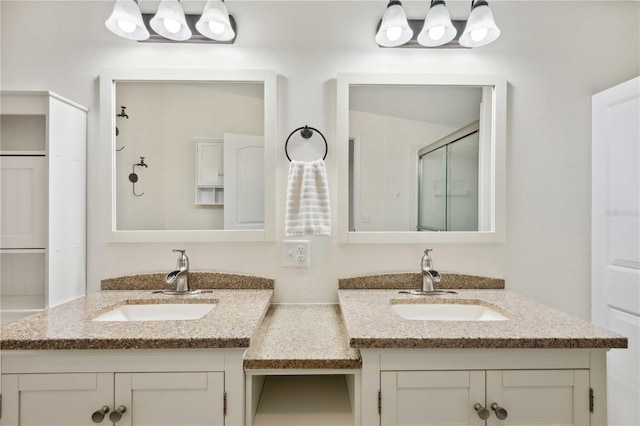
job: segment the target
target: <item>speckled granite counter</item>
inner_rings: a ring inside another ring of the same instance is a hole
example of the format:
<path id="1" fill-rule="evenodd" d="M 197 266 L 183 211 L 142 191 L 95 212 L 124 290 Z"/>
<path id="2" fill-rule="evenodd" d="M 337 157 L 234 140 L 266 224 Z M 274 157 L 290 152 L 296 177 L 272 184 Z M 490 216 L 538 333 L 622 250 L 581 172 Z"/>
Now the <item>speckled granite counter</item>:
<path id="1" fill-rule="evenodd" d="M 459 294 L 443 296 L 414 296 L 400 293 L 396 290 L 338 290 L 340 305 L 351 347 L 358 348 L 623 348 L 627 347 L 627 339 L 587 322 L 505 290 L 457 290 Z M 493 306 L 510 318 L 506 321 L 437 321 L 405 320 L 392 310 L 390 300 L 413 303 L 433 303 L 444 299 L 449 300 L 466 299 L 477 300 Z"/>
<path id="2" fill-rule="evenodd" d="M 422 273 L 390 273 L 388 274 L 378 274 L 339 279 L 339 289 L 422 289 Z M 505 283 L 503 279 L 471 275 L 460 274 L 445 272 L 441 272 L 441 281 L 433 284 L 435 289 L 505 289 Z"/>
<path id="3" fill-rule="evenodd" d="M 361 368 L 360 354 L 358 350 L 349 347 L 346 333 L 338 305 L 281 304 L 271 306 L 256 337 L 245 355 L 244 363 L 245 369 L 344 369 Z"/>
<path id="4" fill-rule="evenodd" d="M 274 289 L 274 280 L 272 279 L 248 275 L 215 272 L 195 271 L 189 271 L 189 283 L 192 288 L 201 289 Z M 101 290 L 132 290 L 171 289 L 172 287 L 165 282 L 166 271 L 165 273 L 155 273 L 134 275 L 105 279 L 101 280 Z"/>
<path id="5" fill-rule="evenodd" d="M 185 296 L 169 296 L 161 294 L 153 294 L 149 291 L 104 291 L 86 296 L 12 323 L 3 325 L 1 329 L 0 346 L 3 350 L 62 349 L 158 349 L 181 348 L 239 348 L 248 347 L 251 339 L 256 332 L 271 302 L 273 290 L 214 290 L 210 293 Z M 216 307 L 202 318 L 195 320 L 115 322 L 94 322 L 93 318 L 115 306 L 129 303 L 141 304 L 158 303 L 216 303 Z"/>

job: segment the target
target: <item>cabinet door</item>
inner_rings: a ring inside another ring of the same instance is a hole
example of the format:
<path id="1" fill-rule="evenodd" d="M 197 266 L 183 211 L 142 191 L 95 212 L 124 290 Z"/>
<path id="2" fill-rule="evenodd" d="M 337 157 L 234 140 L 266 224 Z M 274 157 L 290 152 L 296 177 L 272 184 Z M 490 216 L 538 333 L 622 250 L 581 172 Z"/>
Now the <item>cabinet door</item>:
<path id="1" fill-rule="evenodd" d="M 93 424 L 91 419 L 93 412 L 106 405 L 110 408 L 113 397 L 113 375 L 108 373 L 80 373 L 78 374 L 10 374 L 2 376 L 2 388 L 3 402 L 2 425 L 7 426 L 53 426 L 86 425 Z"/>
<path id="2" fill-rule="evenodd" d="M 476 402 L 484 405 L 485 397 L 485 373 L 481 371 L 402 371 L 400 372 L 381 372 L 381 425 L 436 425 L 440 426 L 449 425 L 484 425 L 484 421 L 480 419 L 473 407 Z"/>
<path id="3" fill-rule="evenodd" d="M 46 248 L 46 223 L 47 219 L 46 198 L 47 191 L 46 184 L 46 158 L 42 156 L 18 157 L 1 156 L 0 160 L 1 178 L 1 214 L 2 218 L 1 237 L 1 248 Z"/>
<path id="4" fill-rule="evenodd" d="M 223 186 L 223 142 L 198 142 L 197 147 L 197 169 L 198 175 L 197 184 L 203 186 Z"/>
<path id="5" fill-rule="evenodd" d="M 489 408 L 494 402 L 507 411 L 507 417 L 503 420 L 498 419 L 492 409 L 490 418 L 486 421 L 488 426 L 507 425 L 569 425 L 582 426 L 590 424 L 589 403 L 589 374 L 587 370 L 516 370 L 512 371 L 487 371 L 487 404 Z"/>
<path id="6" fill-rule="evenodd" d="M 127 410 L 118 425 L 123 426 L 154 425 L 153 426 L 224 425 L 224 373 L 190 372 L 188 373 L 116 373 L 115 378 L 115 402 L 114 407 L 125 406 Z"/>

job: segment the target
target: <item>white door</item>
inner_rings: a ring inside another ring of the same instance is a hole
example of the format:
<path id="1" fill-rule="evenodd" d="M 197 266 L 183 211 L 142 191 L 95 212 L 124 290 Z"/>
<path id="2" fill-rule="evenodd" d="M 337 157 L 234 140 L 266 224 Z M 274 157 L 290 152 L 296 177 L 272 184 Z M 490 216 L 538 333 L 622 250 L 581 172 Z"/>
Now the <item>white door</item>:
<path id="1" fill-rule="evenodd" d="M 487 407 L 491 413 L 487 421 L 487 426 L 517 425 L 565 425 L 582 426 L 590 424 L 589 398 L 589 370 L 506 370 L 504 371 L 487 371 L 486 400 Z"/>
<path id="2" fill-rule="evenodd" d="M 105 406 L 111 409 L 113 398 L 113 374 L 107 373 L 70 373 L 68 374 L 13 374 L 3 375 L 2 399 L 2 424 L 6 426 L 53 426 L 86 425 L 92 424 L 92 414 Z M 104 418 L 104 424 L 108 424 L 108 413 Z"/>
<path id="3" fill-rule="evenodd" d="M 640 223 L 639 218 L 640 198 L 640 77 L 592 96 L 592 322 L 629 338 L 629 349 L 612 349 L 607 355 L 608 425 L 640 425 L 640 350 Z"/>
<path id="4" fill-rule="evenodd" d="M 264 229 L 264 211 L 265 203 L 264 199 L 265 189 L 264 184 L 265 180 L 264 167 L 264 137 L 258 136 L 224 133 L 224 140 L 225 200 L 224 205 L 224 229 Z"/>
<path id="5" fill-rule="evenodd" d="M 485 399 L 485 371 L 389 371 L 381 373 L 381 425 L 419 425 L 423 426 L 432 425 L 442 426 L 447 425 L 471 425 L 480 426 L 485 424 L 473 407 L 477 403 L 484 405 Z"/>
<path id="6" fill-rule="evenodd" d="M 47 188 L 46 184 L 47 160 L 45 156 L 0 156 L 1 208 L 1 247 L 9 249 L 14 248 L 45 248 L 47 243 L 47 219 L 46 200 Z"/>
<path id="7" fill-rule="evenodd" d="M 121 406 L 127 407 L 118 426 L 152 425 L 156 426 L 167 425 L 173 426 L 178 425 L 185 426 L 190 425 L 207 426 L 224 424 L 224 373 L 191 372 L 187 373 L 115 373 L 115 399 L 114 410 Z"/>

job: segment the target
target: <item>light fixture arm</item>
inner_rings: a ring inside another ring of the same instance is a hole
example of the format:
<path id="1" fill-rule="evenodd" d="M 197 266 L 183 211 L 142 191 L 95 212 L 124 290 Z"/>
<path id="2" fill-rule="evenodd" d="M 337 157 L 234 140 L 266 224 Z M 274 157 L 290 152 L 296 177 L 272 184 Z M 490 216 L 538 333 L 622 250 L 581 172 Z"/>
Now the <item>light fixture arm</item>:
<path id="1" fill-rule="evenodd" d="M 485 0 L 472 0 L 471 10 L 475 9 L 477 7 L 484 6 L 488 6 L 488 2 Z"/>

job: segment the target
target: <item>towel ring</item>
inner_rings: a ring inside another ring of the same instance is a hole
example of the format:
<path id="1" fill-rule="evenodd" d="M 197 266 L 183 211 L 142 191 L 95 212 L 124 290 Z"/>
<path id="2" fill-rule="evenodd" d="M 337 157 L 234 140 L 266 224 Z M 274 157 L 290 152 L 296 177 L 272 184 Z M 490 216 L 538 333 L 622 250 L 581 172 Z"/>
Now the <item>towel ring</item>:
<path id="1" fill-rule="evenodd" d="M 318 133 L 322 138 L 324 142 L 325 146 L 325 153 L 322 159 L 325 160 L 328 152 L 328 145 L 326 139 L 322 133 L 318 130 L 312 127 L 306 125 L 298 128 L 291 132 L 287 138 L 285 145 L 285 154 L 288 160 L 291 161 L 291 159 L 288 153 L 287 148 L 290 139 L 296 132 L 300 131 L 301 136 L 305 139 L 310 139 L 314 131 Z"/>

